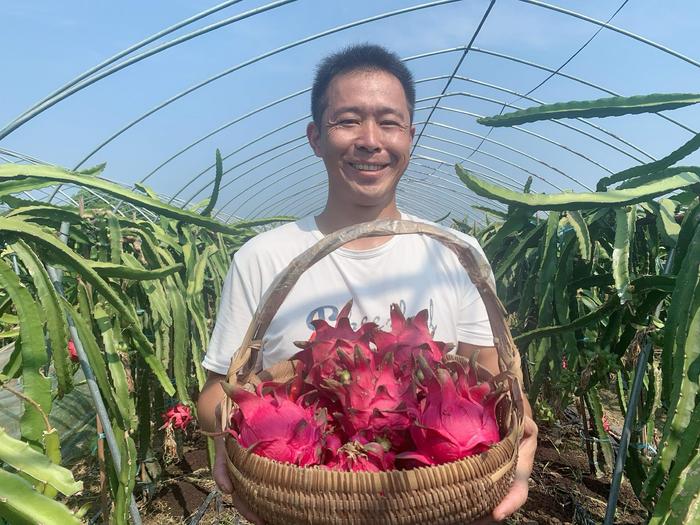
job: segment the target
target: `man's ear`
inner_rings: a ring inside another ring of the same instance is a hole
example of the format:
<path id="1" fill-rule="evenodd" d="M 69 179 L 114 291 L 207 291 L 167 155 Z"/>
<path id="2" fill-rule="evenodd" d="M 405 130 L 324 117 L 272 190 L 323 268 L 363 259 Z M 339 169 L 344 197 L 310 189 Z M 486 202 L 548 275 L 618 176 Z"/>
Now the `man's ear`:
<path id="1" fill-rule="evenodd" d="M 314 121 L 310 121 L 307 126 L 306 131 L 308 141 L 316 156 L 321 158 L 320 141 L 320 134 L 319 130 Z"/>

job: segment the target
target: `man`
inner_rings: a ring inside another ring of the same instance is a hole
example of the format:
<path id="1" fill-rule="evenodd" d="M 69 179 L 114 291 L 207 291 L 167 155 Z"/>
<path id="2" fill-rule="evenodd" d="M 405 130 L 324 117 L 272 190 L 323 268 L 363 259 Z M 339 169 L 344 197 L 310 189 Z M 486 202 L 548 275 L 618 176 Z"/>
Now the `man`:
<path id="1" fill-rule="evenodd" d="M 396 206 L 396 187 L 408 164 L 414 132 L 413 117 L 415 90 L 411 74 L 395 55 L 378 46 L 360 44 L 328 57 L 319 66 L 312 91 L 312 121 L 307 128 L 308 141 L 316 155 L 324 160 L 328 176 L 328 197 L 324 211 L 316 217 L 308 217 L 256 236 L 237 252 L 223 290 L 217 321 L 203 366 L 210 371 L 198 402 L 199 419 L 204 430 L 217 431 L 216 407 L 224 395 L 219 383 L 224 378 L 233 352 L 238 348 L 254 312 L 274 277 L 286 267 L 292 258 L 312 246 L 325 235 L 344 227 L 377 219 L 419 219 L 401 213 Z M 486 311 L 478 292 L 452 252 L 434 240 L 418 235 L 357 239 L 323 259 L 303 274 L 276 314 L 263 339 L 262 368 L 266 368 L 280 360 L 290 358 L 297 350 L 290 342 L 308 339 L 313 328 L 310 322 L 320 317 L 332 321 L 340 308 L 351 296 L 354 301 L 352 320 L 354 325 L 369 320 L 386 325 L 391 303 L 400 302 L 408 317 L 427 307 L 431 313 L 429 321 L 435 340 L 458 343 L 457 353 L 468 356 L 478 352 L 478 362 L 497 374 L 498 362 Z M 525 503 L 536 445 L 537 428 L 526 400 L 526 419 L 514 486 L 501 504 L 493 511 L 492 519 L 502 520 Z M 212 474 L 222 492 L 232 493 L 233 501 L 242 514 L 255 523 L 262 523 L 237 497 L 228 475 L 223 437 L 216 440 L 216 458 Z M 461 237 L 480 250 L 474 238 L 460 233 Z"/>

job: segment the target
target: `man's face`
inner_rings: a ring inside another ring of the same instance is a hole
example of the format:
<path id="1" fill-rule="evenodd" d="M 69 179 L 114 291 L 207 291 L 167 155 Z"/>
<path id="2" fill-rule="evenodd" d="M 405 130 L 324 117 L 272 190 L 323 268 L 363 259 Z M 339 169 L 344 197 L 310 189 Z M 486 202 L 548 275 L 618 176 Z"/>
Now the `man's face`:
<path id="1" fill-rule="evenodd" d="M 326 91 L 327 105 L 322 115 L 322 124 L 320 130 L 313 122 L 308 125 L 307 134 L 315 154 L 323 159 L 329 176 L 329 201 L 362 206 L 384 206 L 393 201 L 397 184 L 408 164 L 411 145 L 415 130 L 411 125 L 409 109 L 403 87 L 397 78 L 385 71 L 353 71 L 334 77 Z"/>

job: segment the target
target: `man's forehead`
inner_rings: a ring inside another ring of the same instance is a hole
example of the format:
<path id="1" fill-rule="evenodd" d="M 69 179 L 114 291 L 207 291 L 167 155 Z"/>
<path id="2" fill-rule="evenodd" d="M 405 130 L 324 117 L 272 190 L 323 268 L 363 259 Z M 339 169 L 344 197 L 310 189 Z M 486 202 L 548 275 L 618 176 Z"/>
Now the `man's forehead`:
<path id="1" fill-rule="evenodd" d="M 356 70 L 336 75 L 329 84 L 326 93 L 326 109 L 332 109 L 333 113 L 350 110 L 368 110 L 370 105 L 373 111 L 384 113 L 404 113 L 409 111 L 407 98 L 403 86 L 398 78 L 388 72 L 381 70 Z M 400 91 L 403 96 L 396 98 L 392 90 Z"/>

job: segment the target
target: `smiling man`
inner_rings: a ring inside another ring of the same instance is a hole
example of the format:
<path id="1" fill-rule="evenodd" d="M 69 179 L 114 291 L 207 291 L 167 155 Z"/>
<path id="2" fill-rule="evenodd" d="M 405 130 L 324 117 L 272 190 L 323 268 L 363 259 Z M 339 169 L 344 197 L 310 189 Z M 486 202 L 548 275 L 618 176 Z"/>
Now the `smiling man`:
<path id="1" fill-rule="evenodd" d="M 292 259 L 330 233 L 344 227 L 378 219 L 423 220 L 400 211 L 396 204 L 396 187 L 408 165 L 415 128 L 413 124 L 415 89 L 411 73 L 395 55 L 376 45 L 357 45 L 328 57 L 319 64 L 312 91 L 312 122 L 307 125 L 308 143 L 325 164 L 328 180 L 328 195 L 325 208 L 318 216 L 309 216 L 256 236 L 236 253 L 223 289 L 216 325 L 203 365 L 210 372 L 197 404 L 201 426 L 210 432 L 217 429 L 216 407 L 224 394 L 218 382 L 225 377 L 233 353 L 239 346 L 264 292 Z M 453 252 L 436 241 L 418 234 L 392 237 L 378 237 L 355 240 L 321 260 L 304 273 L 278 311 L 263 338 L 260 367 L 266 368 L 297 353 L 292 341 L 308 339 L 313 329 L 312 321 L 321 318 L 332 321 L 350 297 L 354 302 L 351 320 L 354 326 L 371 319 L 381 327 L 388 325 L 389 305 L 398 302 L 407 317 L 428 308 L 429 324 L 436 340 L 455 343 L 458 353 L 469 356 L 478 351 L 478 361 L 493 372 L 498 372 L 497 357 L 484 303 Z M 536 445 L 537 426 L 532 422 L 530 407 L 526 402 L 525 434 L 521 443 L 516 478 L 510 492 L 493 513 L 493 520 L 502 520 L 525 503 Z M 223 437 L 216 440 L 216 459 L 212 475 L 223 492 L 230 493 L 242 514 L 255 523 L 262 523 L 236 496 L 227 469 Z M 454 231 L 475 248 L 482 251 L 473 237 Z"/>

